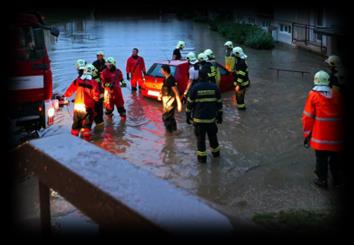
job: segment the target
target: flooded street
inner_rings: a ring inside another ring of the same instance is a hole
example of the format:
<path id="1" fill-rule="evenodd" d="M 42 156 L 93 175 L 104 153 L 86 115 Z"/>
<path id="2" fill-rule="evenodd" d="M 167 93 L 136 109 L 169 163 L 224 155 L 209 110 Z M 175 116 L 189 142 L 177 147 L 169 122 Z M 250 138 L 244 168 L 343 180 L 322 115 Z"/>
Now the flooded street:
<path id="1" fill-rule="evenodd" d="M 100 129 L 93 127 L 93 143 L 170 182 L 206 200 L 220 211 L 235 219 L 250 219 L 255 212 L 270 212 L 291 209 L 305 209 L 314 210 L 331 208 L 333 201 L 330 193 L 326 193 L 312 186 L 312 174 L 314 166 L 314 154 L 312 150 L 304 150 L 303 143 L 301 117 L 307 93 L 311 89 L 313 74 L 320 69 L 325 69 L 323 59 L 318 55 L 284 45 L 279 44 L 272 50 L 255 50 L 244 47 L 248 60 L 251 85 L 246 94 L 247 111 L 238 111 L 235 105 L 235 97 L 233 91 L 222 94 L 224 109 L 224 122 L 219 127 L 218 137 L 221 147 L 221 159 L 214 160 L 209 152 L 207 165 L 198 164 L 196 158 L 196 144 L 193 127 L 185 122 L 185 112 L 177 113 L 178 135 L 166 135 L 161 118 L 162 110 L 160 103 L 131 92 L 129 81 L 127 88 L 123 88 L 127 118 L 126 123 L 122 123 L 116 110 L 113 119 L 105 121 L 105 127 Z M 140 55 L 144 57 L 147 69 L 156 61 L 169 59 L 178 40 L 184 40 L 187 46 L 181 55 L 185 56 L 189 51 L 199 52 L 209 48 L 215 52 L 217 60 L 223 65 L 225 39 L 217 33 L 210 30 L 203 24 L 186 21 L 178 21 L 172 16 L 165 17 L 97 20 L 90 18 L 57 25 L 62 30 L 57 42 L 51 42 L 48 50 L 51 60 L 54 84 L 54 92 L 63 93 L 76 76 L 75 63 L 77 59 L 84 59 L 89 62 L 94 62 L 96 51 L 103 50 L 106 57 L 113 56 L 125 76 L 125 63 L 134 47 L 140 48 Z M 57 124 L 41 133 L 43 137 L 55 134 L 70 133 L 72 108 L 63 108 L 56 120 Z M 281 72 L 279 79 L 269 67 L 284 68 L 311 72 L 302 79 L 301 74 L 295 73 Z"/>

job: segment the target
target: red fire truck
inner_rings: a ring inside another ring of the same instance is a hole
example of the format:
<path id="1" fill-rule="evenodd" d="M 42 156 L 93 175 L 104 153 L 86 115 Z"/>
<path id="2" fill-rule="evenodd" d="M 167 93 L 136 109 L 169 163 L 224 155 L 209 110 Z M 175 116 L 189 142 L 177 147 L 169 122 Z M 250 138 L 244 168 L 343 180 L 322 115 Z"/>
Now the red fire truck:
<path id="1" fill-rule="evenodd" d="M 52 100 L 52 74 L 50 64 L 50 60 L 47 52 L 45 38 L 45 32 L 49 32 L 53 35 L 57 37 L 59 33 L 58 29 L 46 25 L 42 16 L 37 13 L 22 13 L 17 15 L 15 21 L 9 25 L 10 31 L 10 39 L 12 43 L 11 56 L 12 57 L 8 81 L 8 100 L 10 107 L 9 119 L 11 124 L 11 128 L 19 128 L 28 131 L 38 130 L 52 125 L 54 121 L 54 117 L 59 106 L 58 100 Z"/>

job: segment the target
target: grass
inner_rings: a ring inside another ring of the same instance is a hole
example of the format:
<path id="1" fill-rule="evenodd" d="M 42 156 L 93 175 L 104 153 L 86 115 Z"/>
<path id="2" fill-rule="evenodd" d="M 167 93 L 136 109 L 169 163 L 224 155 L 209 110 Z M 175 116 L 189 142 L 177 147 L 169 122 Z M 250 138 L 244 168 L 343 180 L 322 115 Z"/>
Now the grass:
<path id="1" fill-rule="evenodd" d="M 258 213 L 253 216 L 252 221 L 257 224 L 265 228 L 270 231 L 284 231 L 299 232 L 326 231 L 331 231 L 335 230 L 336 218 L 334 214 L 329 212 L 318 211 L 300 210 L 289 210 L 287 211 L 281 211 L 277 213 Z"/>

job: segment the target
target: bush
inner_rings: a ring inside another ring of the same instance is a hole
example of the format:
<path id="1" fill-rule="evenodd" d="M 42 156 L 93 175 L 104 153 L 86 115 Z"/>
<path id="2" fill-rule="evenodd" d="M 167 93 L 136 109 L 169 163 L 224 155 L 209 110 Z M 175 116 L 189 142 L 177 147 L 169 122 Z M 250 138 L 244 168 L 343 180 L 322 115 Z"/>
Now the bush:
<path id="1" fill-rule="evenodd" d="M 244 44 L 253 48 L 260 49 L 270 49 L 274 47 L 274 41 L 272 35 L 266 32 L 258 26 L 249 24 L 245 24 L 229 22 L 214 22 L 210 24 L 210 29 L 217 31 L 222 35 L 236 43 L 240 44 Z"/>
<path id="2" fill-rule="evenodd" d="M 272 35 L 268 33 L 263 30 L 257 30 L 252 32 L 247 35 L 245 42 L 244 42 L 247 46 L 258 49 L 270 49 L 274 47 L 274 43 Z"/>
<path id="3" fill-rule="evenodd" d="M 262 226 L 268 230 L 281 231 L 303 232 L 307 232 L 315 230 L 332 231 L 332 232 L 336 229 L 336 225 L 338 221 L 338 218 L 335 211 L 319 211 L 305 210 L 290 210 L 282 211 L 275 213 L 257 213 L 253 216 L 252 221 L 256 224 Z"/>

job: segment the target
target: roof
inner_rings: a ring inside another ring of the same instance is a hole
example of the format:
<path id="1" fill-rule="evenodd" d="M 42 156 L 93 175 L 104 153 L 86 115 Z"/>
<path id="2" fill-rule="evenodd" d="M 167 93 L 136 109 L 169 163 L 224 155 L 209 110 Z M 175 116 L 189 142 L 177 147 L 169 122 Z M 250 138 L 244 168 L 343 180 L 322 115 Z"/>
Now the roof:
<path id="1" fill-rule="evenodd" d="M 318 28 L 314 28 L 314 32 L 317 33 L 329 36 L 344 36 L 343 31 L 338 28 L 332 27 L 316 27 Z"/>
<path id="2" fill-rule="evenodd" d="M 183 64 L 185 64 L 189 62 L 185 59 L 186 60 L 165 60 L 154 62 L 160 64 L 164 64 L 176 66 Z"/>

